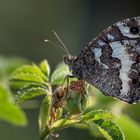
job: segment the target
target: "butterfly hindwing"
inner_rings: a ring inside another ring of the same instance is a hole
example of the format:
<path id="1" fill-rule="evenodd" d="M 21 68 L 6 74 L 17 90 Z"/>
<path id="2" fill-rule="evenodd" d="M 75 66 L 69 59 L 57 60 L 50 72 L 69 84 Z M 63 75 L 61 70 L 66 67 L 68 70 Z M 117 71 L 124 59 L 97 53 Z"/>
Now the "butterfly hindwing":
<path id="1" fill-rule="evenodd" d="M 118 98 L 127 102 L 134 102 L 132 101 L 139 99 L 138 92 L 140 92 L 139 82 L 138 80 L 139 76 L 137 59 L 136 59 L 138 55 L 135 51 L 129 51 L 134 49 L 132 41 L 126 41 L 128 40 L 124 41 L 123 40 L 123 45 L 119 42 L 113 42 L 109 43 L 109 46 L 102 46 L 97 48 L 96 45 L 92 44 L 86 52 L 84 54 L 82 59 L 81 57 L 79 61 L 83 60 L 84 64 L 82 67 L 83 71 L 83 79 L 98 88 L 106 95 L 112 96 Z M 93 61 L 94 59 L 94 63 L 93 65 Z M 103 48 L 105 47 L 106 49 Z"/>

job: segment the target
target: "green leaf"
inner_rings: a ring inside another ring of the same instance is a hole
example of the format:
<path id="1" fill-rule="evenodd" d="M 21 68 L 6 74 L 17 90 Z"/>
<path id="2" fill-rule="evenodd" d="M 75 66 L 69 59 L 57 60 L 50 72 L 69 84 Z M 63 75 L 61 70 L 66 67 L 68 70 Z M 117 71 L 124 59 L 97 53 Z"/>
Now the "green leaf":
<path id="1" fill-rule="evenodd" d="M 60 119 L 62 117 L 63 109 L 62 108 L 58 108 L 56 112 L 56 120 Z"/>
<path id="2" fill-rule="evenodd" d="M 96 126 L 97 124 L 99 130 L 102 134 L 107 140 L 123 140 L 124 138 L 123 134 L 120 128 L 115 123 L 111 122 L 110 118 L 111 119 L 115 117 L 115 115 L 110 112 L 103 110 L 100 109 L 98 110 L 91 111 L 85 114 L 80 117 L 81 121 L 80 119 L 80 123 L 83 122 L 88 123 L 86 124 L 90 124 L 90 126 L 94 127 L 96 123 Z"/>
<path id="3" fill-rule="evenodd" d="M 39 127 L 41 135 L 44 133 L 46 127 L 48 126 L 50 117 L 51 105 L 52 97 L 51 93 L 47 95 L 43 101 L 40 108 L 39 119 Z"/>
<path id="4" fill-rule="evenodd" d="M 101 120 L 103 119 L 99 120 L 93 121 L 93 127 L 95 123 L 96 124 L 101 134 L 108 140 L 125 140 L 123 133 L 119 126 L 113 122 L 112 122 L 109 120 Z M 92 124 L 91 122 L 90 125 Z"/>
<path id="5" fill-rule="evenodd" d="M 46 84 L 47 80 L 47 78 L 36 65 L 31 66 L 29 65 L 25 65 L 21 67 L 16 70 L 11 76 L 11 80 L 15 81 L 28 82 L 34 82 L 44 84 Z"/>
<path id="6" fill-rule="evenodd" d="M 54 85 L 59 85 L 63 83 L 66 76 L 69 72 L 68 66 L 63 63 L 60 63 L 56 68 L 51 77 L 51 83 Z"/>
<path id="7" fill-rule="evenodd" d="M 140 140 L 140 127 L 139 123 L 138 123 L 132 119 L 128 116 L 124 114 L 123 113 L 120 117 L 120 118 L 117 119 L 117 123 L 122 129 L 126 138 L 126 140 L 134 140 L 132 139 L 136 140 Z"/>
<path id="8" fill-rule="evenodd" d="M 13 98 L 10 92 L 8 91 L 10 90 L 1 83 L 0 84 L 0 103 L 5 102 L 13 102 Z"/>
<path id="9" fill-rule="evenodd" d="M 4 120 L 8 122 L 16 125 L 23 126 L 27 124 L 27 122 L 26 117 L 24 113 L 18 106 L 13 104 L 13 98 L 9 90 L 5 87 L 1 85 L 0 86 L 0 119 Z"/>
<path id="10" fill-rule="evenodd" d="M 16 94 L 15 99 L 16 103 L 22 102 L 38 96 L 43 95 L 48 93 L 48 90 L 43 87 L 42 87 L 38 85 L 35 85 L 31 84 L 29 85 L 28 85 L 24 87 L 18 91 L 18 94 Z"/>
<path id="11" fill-rule="evenodd" d="M 81 116 L 81 121 L 93 121 L 103 119 L 110 119 L 114 117 L 115 117 L 115 115 L 108 111 L 102 110 L 101 109 L 97 110 L 91 111 Z"/>
<path id="12" fill-rule="evenodd" d="M 47 60 L 43 60 L 40 64 L 40 68 L 42 72 L 47 76 L 45 77 L 49 77 L 50 73 L 50 68 L 49 64 Z"/>
<path id="13" fill-rule="evenodd" d="M 82 93 L 75 93 L 74 91 L 70 90 L 69 91 L 68 96 L 70 97 L 67 101 L 65 107 L 64 105 L 65 109 L 70 113 L 68 114 L 74 114 L 72 115 L 77 114 L 79 114 L 83 112 L 84 112 L 85 108 L 86 110 L 88 99 L 87 101 L 88 98 L 86 96 L 87 92 L 86 94 L 86 90 L 83 90 Z"/>
<path id="14" fill-rule="evenodd" d="M 4 120 L 12 124 L 21 126 L 25 126 L 27 123 L 26 117 L 23 111 L 17 106 L 11 103 L 5 102 L 1 102 L 0 105 L 0 119 Z"/>
<path id="15" fill-rule="evenodd" d="M 77 118 L 63 118 L 65 119 L 60 119 L 56 121 L 51 125 L 51 129 L 49 130 L 54 131 L 58 131 L 58 130 L 66 128 L 76 124 L 80 122 L 81 121 Z"/>

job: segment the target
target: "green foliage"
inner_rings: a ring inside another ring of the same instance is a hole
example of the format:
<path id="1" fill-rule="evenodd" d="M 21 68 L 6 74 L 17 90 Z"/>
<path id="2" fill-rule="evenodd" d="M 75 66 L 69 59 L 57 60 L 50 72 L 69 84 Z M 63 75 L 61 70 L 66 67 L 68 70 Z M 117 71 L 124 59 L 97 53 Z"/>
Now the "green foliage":
<path id="1" fill-rule="evenodd" d="M 54 131 L 58 131 L 58 130 L 62 129 L 78 124 L 86 124 L 92 128 L 93 126 L 93 129 L 95 125 L 96 125 L 99 131 L 103 134 L 106 139 L 111 140 L 123 140 L 124 138 L 123 134 L 120 128 L 115 123 L 111 121 L 112 117 L 116 117 L 113 114 L 107 111 L 101 110 L 96 110 L 87 113 L 81 116 L 82 115 L 79 115 L 75 117 L 71 118 L 71 117 L 58 120 L 52 124 L 51 128 L 50 130 L 54 132 Z"/>
<path id="2" fill-rule="evenodd" d="M 101 133 L 106 139 L 111 140 L 123 140 L 124 138 L 124 136 L 119 126 L 115 123 L 110 120 L 115 117 L 115 115 L 107 111 L 103 110 L 95 110 L 90 112 L 89 112 L 85 114 L 81 117 L 83 119 L 80 121 L 87 123 L 92 127 L 94 128 L 95 126 L 96 124 L 96 126 Z"/>
<path id="3" fill-rule="evenodd" d="M 107 111 L 99 109 L 100 110 L 96 110 L 88 111 L 84 112 L 87 103 L 89 98 L 88 99 L 87 93 L 89 92 L 85 85 L 83 88 L 85 89 L 84 92 L 80 93 L 76 93 L 70 89 L 69 84 L 67 88 L 67 86 L 66 81 L 67 83 L 67 79 L 64 81 L 65 78 L 69 71 L 68 72 L 68 67 L 62 63 L 58 65 L 50 77 L 50 70 L 48 62 L 44 60 L 39 64 L 39 68 L 37 65 L 25 65 L 17 69 L 11 76 L 11 80 L 14 85 L 18 84 L 18 85 L 16 90 L 18 90 L 18 93 L 15 98 L 16 102 L 17 103 L 25 101 L 33 98 L 40 95 L 46 95 L 44 98 L 40 107 L 39 120 L 40 136 L 40 140 L 45 140 L 45 138 L 50 138 L 51 134 L 62 129 L 72 126 L 78 125 L 82 127 L 83 124 L 85 124 L 89 127 L 99 130 L 106 139 L 111 140 L 124 140 L 123 134 L 121 130 L 117 124 L 111 121 L 115 117 L 115 115 Z M 59 87 L 57 92 L 52 92 L 52 86 L 56 85 Z M 64 113 L 65 108 L 63 108 L 63 105 L 67 106 L 68 110 L 66 112 L 65 110 L 65 115 L 61 115 Z M 74 107 L 79 109 L 79 110 L 75 112 L 73 108 Z M 66 88 L 67 89 L 69 90 L 66 92 L 67 90 L 63 90 Z M 17 83 L 21 82 L 22 84 Z M 65 88 L 62 88 L 64 86 Z M 63 85 L 61 84 L 64 83 Z"/>
<path id="4" fill-rule="evenodd" d="M 16 70 L 11 76 L 11 80 L 22 82 L 30 82 L 43 84 L 45 85 L 48 79 L 47 78 L 39 68 L 40 67 L 38 67 L 35 65 L 29 66 L 31 65 L 25 65 L 21 67 Z"/>
<path id="5" fill-rule="evenodd" d="M 81 115 L 81 120 L 84 121 L 89 121 L 87 120 L 94 121 L 104 119 L 110 119 L 114 117 L 115 117 L 115 115 L 109 112 L 104 110 L 99 109 L 97 110 L 91 111 L 87 113 L 82 116 Z"/>
<path id="6" fill-rule="evenodd" d="M 47 60 L 43 60 L 40 64 L 40 68 L 42 72 L 47 76 L 45 77 L 49 77 L 50 73 L 50 68 Z M 47 78 L 47 80 L 48 80 L 48 79 Z"/>
<path id="7" fill-rule="evenodd" d="M 133 140 L 131 139 L 139 140 L 140 138 L 140 124 L 139 126 L 138 122 L 134 121 L 133 119 L 128 116 L 123 114 L 122 116 L 121 114 L 121 117 L 117 119 L 117 122 L 118 124 L 122 129 L 126 138 L 126 140 Z"/>
<path id="8" fill-rule="evenodd" d="M 52 99 L 51 95 L 52 97 L 51 93 L 49 94 L 48 94 L 42 102 L 41 106 L 40 106 L 39 121 L 39 125 L 40 133 L 44 133 L 43 132 L 45 129 L 48 124 L 49 126 L 49 117 L 51 114 L 50 115 L 51 111 L 51 97 Z"/>
<path id="9" fill-rule="evenodd" d="M 25 126 L 27 124 L 27 120 L 25 115 L 24 113 L 18 105 L 15 105 L 13 96 L 11 92 L 10 91 L 9 86 L 8 88 L 9 83 L 8 78 L 9 80 L 9 74 L 10 74 L 18 67 L 28 62 L 24 59 L 18 58 L 8 58 L 0 57 L 0 120 L 3 120 L 12 124 L 20 126 Z"/>
<path id="10" fill-rule="evenodd" d="M 39 85 L 36 85 L 30 84 L 26 86 L 21 89 L 15 97 L 16 104 L 17 103 L 19 103 L 30 99 L 34 97 L 40 96 L 41 95 L 46 94 L 47 90 L 43 87 Z"/>
<path id="11" fill-rule="evenodd" d="M 103 134 L 106 139 L 111 140 L 120 140 L 125 139 L 123 134 L 122 131 L 118 125 L 113 122 L 109 120 L 105 120 L 101 119 L 102 120 L 98 120 L 94 121 L 94 124 L 96 124 L 98 128 L 101 133 L 102 134 Z"/>
<path id="12" fill-rule="evenodd" d="M 67 105 L 66 103 L 65 108 L 69 113 L 70 114 L 79 114 L 86 110 L 88 102 L 87 97 L 86 98 L 87 94 L 87 92 L 85 90 L 81 93 L 83 94 L 72 92 L 74 91 L 69 90 L 69 95 L 70 93 L 69 97 L 70 96 L 69 100 L 67 100 Z"/>
<path id="13" fill-rule="evenodd" d="M 62 84 L 65 78 L 65 77 L 69 72 L 68 68 L 65 64 L 64 66 L 64 63 L 60 63 L 56 68 L 54 72 L 52 74 L 50 82 L 51 80 L 51 84 L 55 85 L 59 85 Z"/>
<path id="14" fill-rule="evenodd" d="M 54 122 L 51 127 L 50 131 L 54 132 L 59 130 L 62 129 L 69 127 L 76 124 L 80 122 L 81 121 L 77 118 L 73 118 L 70 117 L 66 118 L 60 119 Z"/>
<path id="15" fill-rule="evenodd" d="M 26 116 L 25 116 L 23 111 L 16 105 L 14 104 L 12 95 L 9 90 L 5 87 L 1 85 L 0 86 L 0 119 L 4 120 L 8 122 L 16 125 L 23 126 L 27 124 Z"/>
<path id="16" fill-rule="evenodd" d="M 29 66 L 31 65 L 25 65 L 21 67 L 16 70 L 15 71 L 11 76 L 12 86 L 16 87 L 16 85 L 17 85 L 18 93 L 15 98 L 16 103 L 25 101 L 38 96 L 42 95 L 46 95 L 49 91 L 49 82 L 48 84 L 50 69 L 48 64 L 49 63 L 45 60 L 40 63 L 40 67 L 39 67 L 35 65 Z M 17 84 L 19 83 L 21 83 L 22 84 Z"/>

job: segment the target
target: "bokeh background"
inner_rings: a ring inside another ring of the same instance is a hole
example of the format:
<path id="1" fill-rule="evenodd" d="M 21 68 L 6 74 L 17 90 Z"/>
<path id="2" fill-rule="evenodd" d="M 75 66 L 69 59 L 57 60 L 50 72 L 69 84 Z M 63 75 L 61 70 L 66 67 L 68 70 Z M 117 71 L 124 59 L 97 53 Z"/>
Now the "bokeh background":
<path id="1" fill-rule="evenodd" d="M 43 59 L 48 59 L 52 69 L 62 60 L 64 52 L 60 49 L 50 43 L 45 43 L 43 39 L 48 39 L 54 43 L 57 41 L 51 33 L 52 29 L 56 31 L 60 37 L 65 43 L 71 53 L 71 54 L 78 55 L 80 51 L 88 42 L 105 28 L 117 21 L 127 18 L 136 16 L 140 16 L 140 1 L 138 0 L 75 0 L 10 0 L 0 0 L 0 55 L 5 57 L 14 56 L 23 57 L 33 62 L 38 62 Z M 39 139 L 38 130 L 37 117 L 38 119 L 38 109 L 34 109 L 30 110 L 25 110 L 28 118 L 29 122 L 28 126 L 22 128 L 14 126 L 4 122 L 0 122 L 0 140 L 37 140 Z M 70 128 L 60 133 L 60 140 L 71 139 L 75 140 L 78 138 L 82 140 L 89 139 L 99 139 L 91 137 L 87 130 L 79 130 L 75 128 Z M 125 105 L 122 103 L 119 107 L 125 106 L 124 113 L 134 120 L 138 128 L 139 127 L 140 119 L 140 103 L 133 105 Z M 106 106 L 107 102 L 105 98 L 110 98 L 101 96 L 101 105 L 96 106 L 102 108 Z M 131 123 L 130 126 L 131 129 Z"/>

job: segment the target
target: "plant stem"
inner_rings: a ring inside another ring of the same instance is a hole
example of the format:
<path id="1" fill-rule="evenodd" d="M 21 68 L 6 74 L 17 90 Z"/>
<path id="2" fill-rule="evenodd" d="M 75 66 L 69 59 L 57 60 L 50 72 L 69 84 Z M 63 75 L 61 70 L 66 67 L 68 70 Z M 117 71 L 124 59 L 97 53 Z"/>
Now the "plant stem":
<path id="1" fill-rule="evenodd" d="M 46 140 L 44 139 L 49 137 L 49 133 L 50 133 L 49 129 L 46 127 L 44 131 L 42 133 L 40 137 L 40 140 Z"/>

